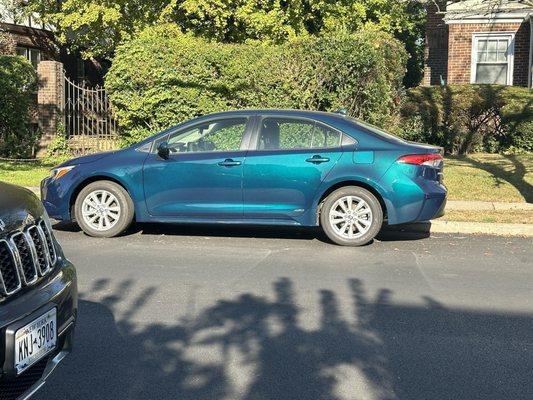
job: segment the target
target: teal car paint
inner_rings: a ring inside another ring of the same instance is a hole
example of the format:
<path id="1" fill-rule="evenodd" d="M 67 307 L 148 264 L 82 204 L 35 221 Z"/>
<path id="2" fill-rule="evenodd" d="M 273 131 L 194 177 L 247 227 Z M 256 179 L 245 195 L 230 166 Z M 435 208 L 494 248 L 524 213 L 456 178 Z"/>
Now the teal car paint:
<path id="1" fill-rule="evenodd" d="M 318 224 L 317 216 L 325 198 L 332 190 L 345 186 L 359 186 L 369 191 L 378 199 L 387 223 L 391 225 L 431 219 L 442 215 L 448 192 L 442 182 L 442 160 L 440 148 L 402 140 L 364 123 L 339 114 L 296 110 L 247 110 L 218 113 L 200 117 L 170 128 L 126 149 L 77 158 L 60 165 L 57 170 L 71 168 L 59 178 L 49 177 L 41 183 L 43 204 L 51 217 L 61 220 L 74 220 L 73 208 L 80 192 L 88 183 L 103 180 L 114 182 L 124 188 L 133 203 L 135 221 L 140 222 L 207 222 L 314 226 Z"/>

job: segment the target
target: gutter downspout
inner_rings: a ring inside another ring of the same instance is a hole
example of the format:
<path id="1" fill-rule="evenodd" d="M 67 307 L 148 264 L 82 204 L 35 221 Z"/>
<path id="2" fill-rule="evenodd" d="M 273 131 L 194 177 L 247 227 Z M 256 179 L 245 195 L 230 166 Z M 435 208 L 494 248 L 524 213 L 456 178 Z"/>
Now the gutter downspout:
<path id="1" fill-rule="evenodd" d="M 528 87 L 531 88 L 533 87 L 533 14 L 529 14 L 530 32 L 530 38 L 529 59 L 528 80 Z"/>

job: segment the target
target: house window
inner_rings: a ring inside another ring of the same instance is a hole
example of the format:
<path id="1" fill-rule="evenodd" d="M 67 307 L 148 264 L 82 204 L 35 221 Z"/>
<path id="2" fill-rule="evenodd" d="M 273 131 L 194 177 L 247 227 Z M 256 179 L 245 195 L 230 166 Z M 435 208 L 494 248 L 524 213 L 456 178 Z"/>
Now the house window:
<path id="1" fill-rule="evenodd" d="M 495 84 L 512 85 L 513 81 L 513 66 L 514 38 L 514 34 L 475 34 L 473 37 L 471 82 L 479 84 Z"/>
<path id="2" fill-rule="evenodd" d="M 76 61 L 77 71 L 77 78 L 78 82 L 82 82 L 84 81 L 86 76 L 85 67 L 85 62 L 82 60 L 81 59 L 77 59 Z"/>
<path id="3" fill-rule="evenodd" d="M 37 69 L 37 65 L 41 60 L 42 58 L 41 51 L 37 49 L 24 47 L 17 47 L 16 49 L 17 55 L 24 57 L 31 62 L 35 69 Z"/>

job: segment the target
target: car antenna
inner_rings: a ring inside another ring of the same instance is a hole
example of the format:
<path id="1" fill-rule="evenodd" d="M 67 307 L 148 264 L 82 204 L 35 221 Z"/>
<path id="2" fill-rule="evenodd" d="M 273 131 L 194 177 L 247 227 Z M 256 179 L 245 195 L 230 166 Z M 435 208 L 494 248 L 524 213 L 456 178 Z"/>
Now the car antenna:
<path id="1" fill-rule="evenodd" d="M 338 109 L 333 113 L 335 113 L 340 114 L 344 116 L 348 115 L 347 114 L 347 109 L 345 108 L 340 108 Z"/>

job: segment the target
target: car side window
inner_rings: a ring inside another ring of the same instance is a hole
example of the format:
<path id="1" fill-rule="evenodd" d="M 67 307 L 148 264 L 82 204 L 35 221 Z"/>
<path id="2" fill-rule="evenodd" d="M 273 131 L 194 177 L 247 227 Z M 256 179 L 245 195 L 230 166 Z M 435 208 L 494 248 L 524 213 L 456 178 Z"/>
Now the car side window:
<path id="1" fill-rule="evenodd" d="M 313 121 L 284 118 L 273 118 L 269 117 L 262 120 L 258 149 L 263 150 L 303 149 L 336 147 L 340 146 L 341 138 L 341 133 Z"/>
<path id="2" fill-rule="evenodd" d="M 197 125 L 184 131 L 180 131 L 170 135 L 168 143 L 171 153 L 215 152 L 220 152 L 237 151 L 240 149 L 242 140 L 245 133 L 248 120 L 247 118 L 232 118 L 212 121 Z"/>

